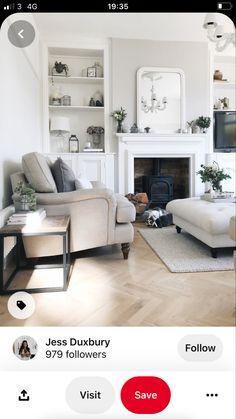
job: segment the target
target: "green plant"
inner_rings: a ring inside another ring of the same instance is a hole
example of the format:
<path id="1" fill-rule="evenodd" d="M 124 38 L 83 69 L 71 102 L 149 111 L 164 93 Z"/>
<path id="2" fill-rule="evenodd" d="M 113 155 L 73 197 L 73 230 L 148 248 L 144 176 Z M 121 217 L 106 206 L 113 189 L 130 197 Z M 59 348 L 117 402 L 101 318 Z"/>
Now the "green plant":
<path id="1" fill-rule="evenodd" d="M 204 183 L 209 182 L 211 185 L 214 191 L 218 191 L 222 192 L 221 180 L 225 180 L 231 178 L 230 174 L 225 174 L 224 169 L 220 169 L 218 163 L 214 161 L 212 165 L 208 166 L 201 164 L 201 170 L 198 171 L 196 175 L 200 175 L 202 183 Z"/>
<path id="2" fill-rule="evenodd" d="M 194 120 L 190 121 L 187 121 L 187 125 L 192 128 L 194 127 L 192 126 L 194 126 L 196 121 Z"/>
<path id="3" fill-rule="evenodd" d="M 200 116 L 196 121 L 196 125 L 201 128 L 204 129 L 206 129 L 210 127 L 211 119 L 212 118 L 208 117 Z"/>
<path id="4" fill-rule="evenodd" d="M 15 202 L 19 202 L 22 204 L 28 205 L 29 209 L 33 211 L 36 209 L 36 198 L 35 189 L 29 184 L 22 182 L 24 181 L 19 181 L 14 191 L 14 195 L 13 197 Z"/>
<path id="5" fill-rule="evenodd" d="M 120 110 L 117 110 L 111 113 L 111 115 L 116 121 L 120 121 L 121 122 L 126 118 L 127 114 L 127 113 L 121 106 Z"/>

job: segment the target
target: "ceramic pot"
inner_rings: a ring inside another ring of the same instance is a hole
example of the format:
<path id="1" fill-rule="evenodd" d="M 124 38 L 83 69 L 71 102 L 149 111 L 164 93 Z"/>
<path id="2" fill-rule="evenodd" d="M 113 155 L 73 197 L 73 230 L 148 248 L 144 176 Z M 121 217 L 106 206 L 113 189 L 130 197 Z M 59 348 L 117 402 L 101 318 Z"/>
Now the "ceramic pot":
<path id="1" fill-rule="evenodd" d="M 219 70 L 215 70 L 213 78 L 215 79 L 213 80 L 222 80 L 223 78 L 223 73 Z"/>
<path id="2" fill-rule="evenodd" d="M 93 144 L 95 148 L 99 148 L 101 141 L 101 136 L 98 134 L 93 134 Z"/>
<path id="3" fill-rule="evenodd" d="M 26 212 L 31 210 L 32 208 L 32 204 L 30 200 L 29 200 L 27 196 L 23 196 L 15 195 L 13 199 L 15 210 L 17 212 Z"/>

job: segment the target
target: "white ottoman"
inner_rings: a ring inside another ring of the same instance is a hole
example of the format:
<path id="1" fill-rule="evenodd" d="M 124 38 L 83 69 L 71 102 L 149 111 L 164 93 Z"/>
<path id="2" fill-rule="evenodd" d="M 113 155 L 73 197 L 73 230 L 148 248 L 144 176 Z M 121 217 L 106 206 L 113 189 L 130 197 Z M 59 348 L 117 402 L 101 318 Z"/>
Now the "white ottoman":
<path id="1" fill-rule="evenodd" d="M 230 218 L 235 215 L 235 203 L 213 203 L 196 198 L 188 198 L 186 199 L 181 199 L 170 201 L 165 208 L 173 214 L 173 221 L 176 226 L 177 232 L 180 233 L 182 228 L 189 233 L 209 246 L 213 257 L 217 257 L 217 249 L 228 247 L 234 247 L 235 243 L 229 236 L 229 226 Z"/>
<path id="2" fill-rule="evenodd" d="M 229 233 L 231 238 L 235 243 L 236 239 L 236 217 L 235 214 L 232 218 L 231 216 L 229 227 Z M 235 272 L 236 270 L 236 249 L 234 252 L 234 262 Z"/>

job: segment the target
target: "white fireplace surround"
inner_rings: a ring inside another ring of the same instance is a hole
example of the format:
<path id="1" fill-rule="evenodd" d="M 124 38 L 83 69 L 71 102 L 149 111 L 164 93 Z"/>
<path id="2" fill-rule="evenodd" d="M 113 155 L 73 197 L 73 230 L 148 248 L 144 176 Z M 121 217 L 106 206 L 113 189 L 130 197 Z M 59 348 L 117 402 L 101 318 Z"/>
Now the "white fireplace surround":
<path id="1" fill-rule="evenodd" d="M 204 191 L 204 184 L 202 183 L 200 177 L 195 173 L 200 169 L 200 165 L 206 163 L 206 154 L 209 153 L 209 149 L 208 134 L 145 134 L 136 134 L 122 133 L 117 135 L 119 143 L 118 161 L 119 177 L 119 193 L 123 194 L 134 193 L 134 158 L 189 158 L 190 167 L 189 168 L 189 186 L 190 196 L 200 196 Z"/>

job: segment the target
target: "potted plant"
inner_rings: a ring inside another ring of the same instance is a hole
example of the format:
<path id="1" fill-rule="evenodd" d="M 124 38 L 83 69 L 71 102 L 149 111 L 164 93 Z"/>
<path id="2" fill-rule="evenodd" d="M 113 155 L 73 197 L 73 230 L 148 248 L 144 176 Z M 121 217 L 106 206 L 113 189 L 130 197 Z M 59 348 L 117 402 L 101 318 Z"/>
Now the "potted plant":
<path id="1" fill-rule="evenodd" d="M 127 115 L 126 111 L 121 106 L 120 110 L 117 110 L 111 113 L 111 115 L 117 122 L 118 123 L 117 128 L 117 133 L 121 133 L 122 131 L 122 123 L 126 117 Z"/>
<path id="2" fill-rule="evenodd" d="M 195 125 L 195 120 L 190 120 L 192 121 L 187 121 L 187 125 L 188 133 L 192 134 L 194 125 Z"/>
<path id="3" fill-rule="evenodd" d="M 95 148 L 99 148 L 101 141 L 101 136 L 104 132 L 104 128 L 100 126 L 89 126 L 87 129 L 87 133 L 93 137 L 93 143 L 95 147 Z"/>
<path id="4" fill-rule="evenodd" d="M 201 178 L 202 183 L 210 182 L 209 183 L 210 185 L 214 192 L 215 191 L 216 191 L 220 193 L 222 192 L 222 188 L 221 181 L 224 180 L 229 179 L 232 177 L 230 175 L 224 172 L 224 169 L 220 169 L 218 163 L 214 161 L 212 165 L 206 166 L 202 164 L 201 163 L 201 168 L 197 173 Z M 207 191 L 207 193 L 211 193 L 211 189 Z"/>
<path id="5" fill-rule="evenodd" d="M 31 185 L 27 184 L 22 181 L 19 181 L 14 191 L 13 200 L 16 212 L 17 211 L 35 211 L 36 209 L 36 196 L 35 191 Z"/>
<path id="6" fill-rule="evenodd" d="M 210 127 L 211 119 L 212 118 L 208 117 L 201 116 L 196 120 L 196 124 L 201 130 L 201 132 L 206 133 L 208 128 Z"/>

